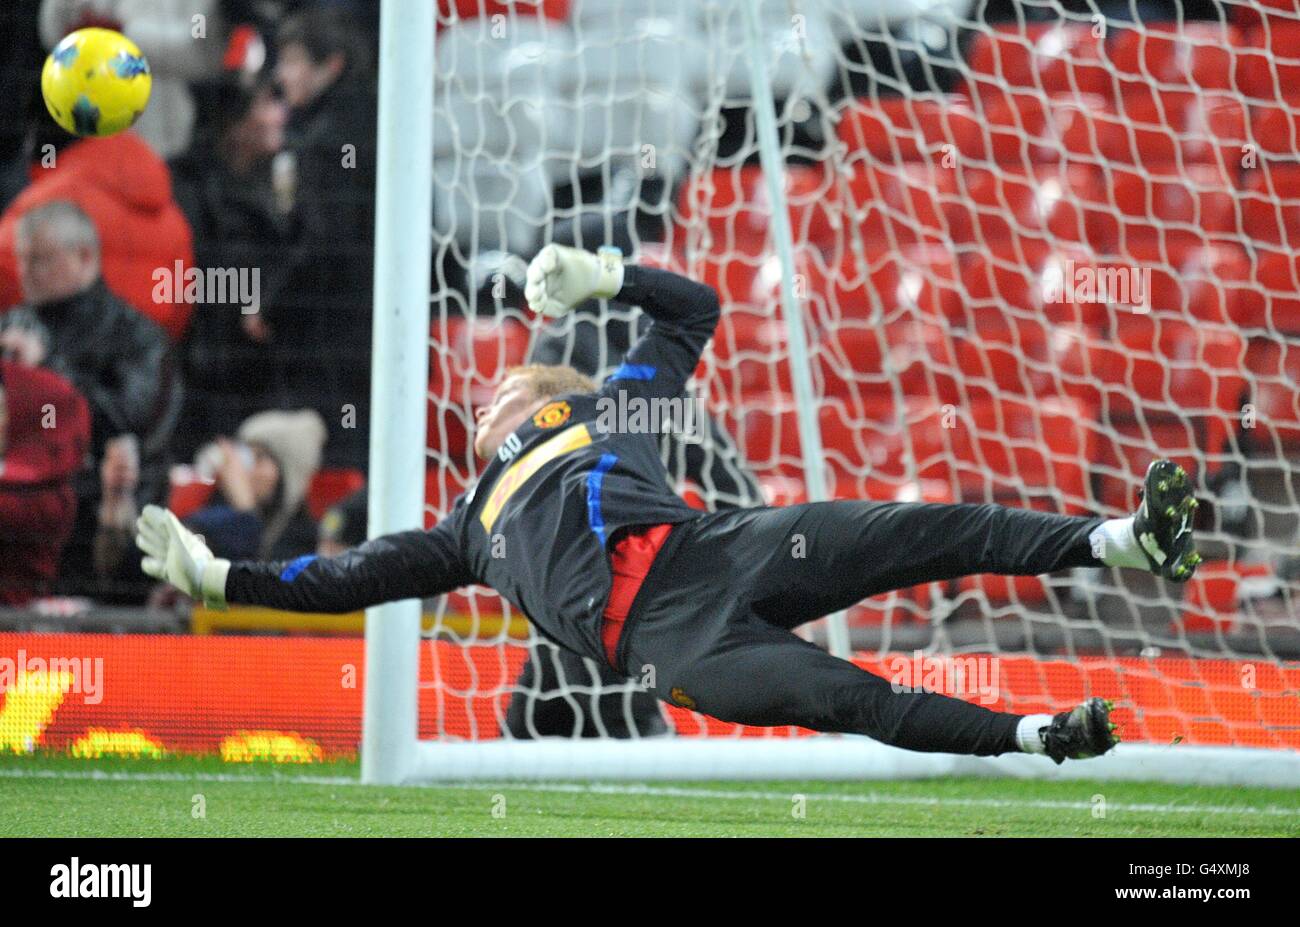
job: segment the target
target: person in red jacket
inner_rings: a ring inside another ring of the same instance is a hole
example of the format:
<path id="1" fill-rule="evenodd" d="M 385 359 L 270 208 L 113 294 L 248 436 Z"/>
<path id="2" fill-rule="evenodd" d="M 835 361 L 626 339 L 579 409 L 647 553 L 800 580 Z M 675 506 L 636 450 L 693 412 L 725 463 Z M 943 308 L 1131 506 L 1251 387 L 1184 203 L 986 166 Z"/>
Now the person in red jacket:
<path id="1" fill-rule="evenodd" d="M 181 300 L 155 302 L 155 271 L 161 268 L 173 273 L 177 261 L 187 268 L 193 264 L 193 245 L 191 228 L 174 199 L 169 168 L 143 140 L 128 132 L 111 137 L 78 140 L 53 154 L 53 166 L 34 166 L 32 182 L 0 216 L 0 311 L 16 305 L 23 299 L 15 248 L 17 222 L 31 209 L 56 201 L 72 201 L 94 221 L 103 244 L 101 257 L 102 275 L 109 290 L 159 324 L 174 343 L 184 334 L 193 308 Z"/>
<path id="2" fill-rule="evenodd" d="M 76 510 L 73 476 L 81 468 L 90 443 L 90 416 L 86 401 L 67 380 L 50 371 L 0 359 L 0 605 L 21 605 L 52 590 L 62 551 L 73 528 Z"/>

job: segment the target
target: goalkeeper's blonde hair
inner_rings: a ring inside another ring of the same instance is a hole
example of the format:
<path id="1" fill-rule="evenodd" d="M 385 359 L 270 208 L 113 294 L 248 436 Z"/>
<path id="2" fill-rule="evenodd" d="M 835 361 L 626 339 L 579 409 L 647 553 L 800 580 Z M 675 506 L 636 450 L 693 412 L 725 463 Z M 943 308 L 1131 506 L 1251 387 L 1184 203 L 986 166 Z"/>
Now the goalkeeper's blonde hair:
<path id="1" fill-rule="evenodd" d="M 598 391 L 598 387 L 594 381 L 571 366 L 536 364 L 529 364 L 512 367 L 505 371 L 506 377 L 517 376 L 526 379 L 535 399 L 543 399 L 573 393 L 593 393 Z"/>

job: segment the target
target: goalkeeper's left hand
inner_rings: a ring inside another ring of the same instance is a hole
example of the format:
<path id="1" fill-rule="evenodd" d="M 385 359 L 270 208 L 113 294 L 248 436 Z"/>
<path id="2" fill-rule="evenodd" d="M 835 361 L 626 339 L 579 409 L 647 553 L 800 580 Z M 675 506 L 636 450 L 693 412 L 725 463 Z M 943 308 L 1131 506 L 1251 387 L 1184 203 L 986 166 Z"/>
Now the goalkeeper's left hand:
<path id="1" fill-rule="evenodd" d="M 229 560 L 217 558 L 198 536 L 186 529 L 170 510 L 149 504 L 136 521 L 136 544 L 145 554 L 141 566 L 145 574 L 172 584 L 191 598 L 202 601 L 209 607 L 226 608 L 225 589 L 226 579 L 231 565 Z"/>
<path id="2" fill-rule="evenodd" d="M 623 284 L 622 254 L 617 248 L 603 247 L 595 254 L 567 246 L 552 244 L 542 249 L 528 266 L 525 293 L 526 299 L 533 310 L 547 316 L 561 315 L 589 298 L 611 298 L 617 295 Z"/>

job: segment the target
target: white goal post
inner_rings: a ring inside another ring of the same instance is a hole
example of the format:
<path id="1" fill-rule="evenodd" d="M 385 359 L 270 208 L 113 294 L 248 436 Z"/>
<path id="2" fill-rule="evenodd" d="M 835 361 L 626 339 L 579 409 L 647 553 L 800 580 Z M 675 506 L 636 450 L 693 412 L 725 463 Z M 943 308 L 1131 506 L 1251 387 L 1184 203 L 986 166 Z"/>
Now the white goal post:
<path id="1" fill-rule="evenodd" d="M 398 602 L 367 610 L 362 781 L 379 785 L 440 780 L 872 779 L 971 775 L 1300 787 L 1296 659 L 1276 626 L 1300 623 L 1294 582 L 1269 569 L 1290 618 L 1262 617 L 1244 596 L 1243 563 L 1284 553 L 1274 538 L 1239 540 L 1223 519 L 1230 500 L 1277 519 L 1289 511 L 1251 481 L 1261 458 L 1280 474 L 1295 510 L 1294 463 L 1283 423 L 1266 420 L 1272 445 L 1248 444 L 1217 397 L 1239 381 L 1211 366 L 1211 348 L 1240 344 L 1242 398 L 1251 409 L 1291 381 L 1286 359 L 1300 344 L 1270 307 L 1203 332 L 1191 361 L 1165 349 L 1165 336 L 1194 325 L 1151 296 L 1166 277 L 1226 305 L 1252 283 L 1184 256 L 1240 248 L 1256 270 L 1285 244 L 1292 201 L 1275 185 L 1248 187 L 1277 211 L 1281 240 L 1266 254 L 1238 221 L 1234 234 L 1211 221 L 1214 146 L 1201 122 L 1171 131 L 1176 156 L 1153 166 L 1078 124 L 1096 102 L 1130 138 L 1148 129 L 1130 86 L 1145 81 L 1157 95 L 1170 89 L 1146 62 L 1164 27 L 1136 25 L 1138 66 L 1125 71 L 1106 20 L 1098 44 L 1061 45 L 1047 23 L 988 24 L 969 19 L 969 4 L 859 0 L 483 0 L 473 22 L 428 0 L 381 0 L 369 536 L 425 526 L 475 474 L 465 441 L 475 404 L 544 327 L 508 294 L 512 271 L 561 226 L 597 214 L 602 235 L 631 234 L 634 259 L 678 269 L 718 287 L 725 313 L 697 386 L 772 503 L 842 497 L 992 501 L 1119 515 L 1134 485 L 1133 461 L 1168 444 L 1208 473 L 1244 472 L 1231 500 L 1226 482 L 1197 486 L 1216 503 L 1208 535 L 1236 579 L 1230 615 L 1205 583 L 1189 594 L 1089 570 L 1024 586 L 976 581 L 900 593 L 825 622 L 815 639 L 875 670 L 897 655 L 942 662 L 967 653 L 1002 662 L 1005 709 L 1029 714 L 1114 684 L 1141 738 L 1098 760 L 1058 767 L 1041 757 L 978 758 L 912 753 L 859 737 L 736 730 L 674 708 L 674 736 L 517 739 L 505 733 L 504 712 L 535 636 L 508 605 L 478 590 L 436 603 Z M 1137 309 L 1103 301 L 1035 328 L 1048 280 L 1061 288 L 1057 258 L 1115 264 L 1112 246 L 1149 240 L 1157 283 Z M 1214 408 L 1177 409 L 1180 370 L 1209 367 Z M 1248 132 L 1264 106 L 1243 87 L 1213 87 L 1214 107 L 1242 106 Z M 1240 56 L 1278 61 L 1269 26 L 1246 25 Z M 562 679 L 562 696 L 580 712 L 605 690 L 589 679 Z M 1245 366 L 1246 344 L 1281 351 L 1272 375 Z M 917 61 L 908 82 L 883 67 L 870 49 Z M 673 473 L 680 487 L 711 508 L 726 494 Z M 1160 183 L 1194 185 L 1191 207 L 1165 204 Z M 1249 667 L 1257 708 L 1242 705 L 1232 681 Z M 1163 395 L 1149 396 L 1136 368 L 1164 370 Z M 1127 339 L 1128 314 L 1153 321 L 1156 335 Z M 1137 174 L 1146 201 L 1104 187 Z M 600 324 L 627 320 L 627 310 L 601 304 Z M 955 87 L 933 76 L 940 66 L 960 76 Z M 1192 50 L 1214 43 L 1190 27 Z M 643 240 L 647 217 L 667 231 Z M 1091 21 L 1066 19 L 1068 37 Z M 1189 108 L 1209 103 L 1197 84 Z M 737 151 L 723 150 L 742 121 Z"/>
<path id="2" fill-rule="evenodd" d="M 384 1 L 381 10 L 376 205 L 372 410 L 368 500 L 368 537 L 421 527 L 424 503 L 425 411 L 428 358 L 432 180 L 428 157 L 432 144 L 434 6 L 428 3 Z M 361 773 L 365 783 L 405 782 L 415 765 L 418 700 L 417 683 L 421 604 L 409 599 L 368 609 L 365 638 L 366 655 Z"/>

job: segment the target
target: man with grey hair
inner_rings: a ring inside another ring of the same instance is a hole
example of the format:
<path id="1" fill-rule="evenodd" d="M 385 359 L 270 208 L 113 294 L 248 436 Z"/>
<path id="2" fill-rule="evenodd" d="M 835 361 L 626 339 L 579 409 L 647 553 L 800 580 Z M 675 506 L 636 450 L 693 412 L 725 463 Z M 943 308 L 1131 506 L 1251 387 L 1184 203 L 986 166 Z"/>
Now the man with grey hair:
<path id="1" fill-rule="evenodd" d="M 139 478 L 130 505 L 141 505 L 165 499 L 168 485 L 168 448 L 181 407 L 181 386 L 172 364 L 168 342 L 161 327 L 109 291 L 100 277 L 100 238 L 94 223 L 76 204 L 59 200 L 32 209 L 19 219 L 15 244 L 25 304 L 0 318 L 0 352 L 20 363 L 48 368 L 68 379 L 87 398 L 92 416 L 91 459 L 78 475 L 76 486 L 78 505 L 77 529 L 65 555 L 63 574 L 69 590 L 115 599 L 115 591 L 92 579 L 92 546 L 103 496 L 98 465 L 116 438 L 134 434 L 139 448 Z M 134 564 L 124 564 L 122 578 L 132 576 Z M 134 591 L 121 590 L 129 599 Z"/>

